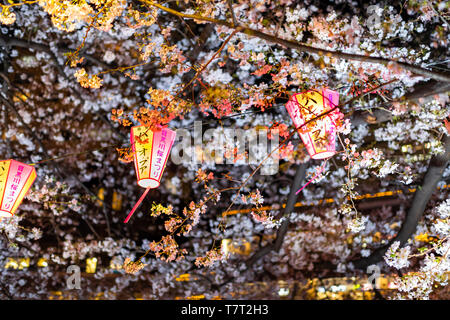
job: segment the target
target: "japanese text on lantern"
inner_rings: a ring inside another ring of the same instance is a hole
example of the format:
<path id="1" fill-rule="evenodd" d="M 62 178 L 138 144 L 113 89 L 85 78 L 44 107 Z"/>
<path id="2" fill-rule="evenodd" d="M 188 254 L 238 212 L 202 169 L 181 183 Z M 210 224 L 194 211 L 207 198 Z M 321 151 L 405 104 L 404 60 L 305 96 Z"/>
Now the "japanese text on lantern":
<path id="1" fill-rule="evenodd" d="M 150 153 L 152 149 L 153 139 L 153 132 L 147 128 L 143 126 L 133 127 L 133 135 L 138 138 L 134 142 L 134 147 L 136 158 L 135 167 L 139 177 L 145 177 L 149 176 L 150 164 L 151 159 L 150 157 Z"/>
<path id="2" fill-rule="evenodd" d="M 338 113 L 337 106 L 339 99 L 339 93 L 328 89 L 324 89 L 320 91 L 312 90 L 293 95 L 286 106 L 288 112 L 304 143 L 309 154 L 315 159 L 320 159 L 328 157 L 335 153 L 335 143 L 336 125 L 332 119 L 333 113 Z M 329 113 L 319 118 L 317 118 L 328 111 Z"/>
<path id="3" fill-rule="evenodd" d="M 155 135 L 155 141 L 156 143 L 159 137 L 159 143 L 154 145 L 157 146 L 154 150 L 154 159 L 155 159 L 153 163 L 154 165 L 152 168 L 151 177 L 155 179 L 158 179 L 161 173 L 165 160 L 167 145 L 167 132 L 166 130 L 162 130 L 159 135 Z"/>
<path id="4" fill-rule="evenodd" d="M 17 208 L 36 177 L 35 171 L 33 167 L 14 160 L 7 160 L 3 161 L 0 161 L 0 193 L 1 199 L 0 216 L 8 216 L 13 214 Z"/>
<path id="5" fill-rule="evenodd" d="M 9 210 L 11 209 L 14 202 L 15 197 L 14 197 L 22 178 L 22 174 L 24 169 L 24 165 L 18 165 L 17 167 L 17 171 L 14 173 L 13 171 L 14 177 L 13 175 L 12 183 L 5 198 L 5 202 L 3 204 L 3 209 L 5 210 Z"/>
<path id="6" fill-rule="evenodd" d="M 149 128 L 144 126 L 137 126 L 132 128 L 130 139 L 133 147 L 135 168 L 137 175 L 138 185 L 147 188 L 155 188 L 159 186 L 160 180 L 170 152 L 176 133 L 168 128 L 163 128 L 153 131 Z"/>

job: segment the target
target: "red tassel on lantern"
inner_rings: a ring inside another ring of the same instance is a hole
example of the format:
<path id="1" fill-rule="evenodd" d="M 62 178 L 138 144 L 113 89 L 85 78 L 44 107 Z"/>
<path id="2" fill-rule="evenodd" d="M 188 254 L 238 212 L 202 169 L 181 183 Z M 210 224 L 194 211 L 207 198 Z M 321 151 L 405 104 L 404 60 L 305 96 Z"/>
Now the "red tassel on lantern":
<path id="1" fill-rule="evenodd" d="M 336 125 L 332 118 L 332 113 L 338 113 L 338 109 L 312 122 L 305 125 L 305 123 L 330 110 L 338 105 L 339 101 L 339 93 L 328 89 L 323 89 L 320 91 L 312 90 L 292 95 L 286 106 L 288 112 L 294 123 L 295 127 L 299 129 L 298 132 L 311 158 L 316 159 L 325 159 L 333 156 L 336 152 L 335 144 L 336 136 Z"/>
<path id="2" fill-rule="evenodd" d="M 6 160 L 0 161 L 0 217 L 12 217 L 29 189 L 36 178 L 36 172 L 34 167 L 12 159 L 10 160 Z"/>

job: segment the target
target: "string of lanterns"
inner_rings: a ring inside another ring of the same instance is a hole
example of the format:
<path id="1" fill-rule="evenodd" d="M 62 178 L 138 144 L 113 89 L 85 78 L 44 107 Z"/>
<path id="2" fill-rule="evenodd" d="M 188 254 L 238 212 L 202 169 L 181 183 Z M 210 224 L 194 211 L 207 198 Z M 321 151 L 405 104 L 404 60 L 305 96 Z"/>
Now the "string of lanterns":
<path id="1" fill-rule="evenodd" d="M 318 117 L 330 110 L 338 112 L 337 106 L 339 101 L 339 93 L 325 88 L 320 91 L 310 90 L 292 95 L 285 106 L 308 152 L 312 159 L 328 159 L 336 153 L 335 143 L 336 137 L 336 124 L 333 119 L 333 112 L 319 118 Z M 176 132 L 167 128 L 151 129 L 143 125 L 131 127 L 130 138 L 133 154 L 133 159 L 137 180 L 137 185 L 146 189 L 124 221 L 126 224 L 150 190 L 159 187 L 162 176 L 172 147 L 176 136 Z M 0 217 L 12 217 L 36 178 L 36 172 L 33 166 L 11 159 L 0 161 Z M 311 179 L 302 189 L 312 181 Z"/>

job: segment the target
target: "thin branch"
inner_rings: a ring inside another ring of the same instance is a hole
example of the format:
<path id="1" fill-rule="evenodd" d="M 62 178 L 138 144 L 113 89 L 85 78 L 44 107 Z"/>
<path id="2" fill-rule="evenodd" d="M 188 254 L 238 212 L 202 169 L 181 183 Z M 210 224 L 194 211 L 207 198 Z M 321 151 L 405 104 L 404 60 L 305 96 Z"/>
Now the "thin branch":
<path id="1" fill-rule="evenodd" d="M 238 25 L 238 23 L 234 13 L 233 7 L 232 0 L 227 0 L 227 2 L 229 9 L 231 13 L 233 23 L 233 27 L 237 27 Z"/>
<path id="2" fill-rule="evenodd" d="M 427 171 L 424 177 L 422 185 L 415 193 L 410 207 L 400 230 L 395 237 L 391 240 L 389 244 L 382 247 L 376 250 L 368 257 L 353 262 L 353 265 L 358 268 L 363 269 L 372 264 L 377 263 L 382 260 L 385 253 L 393 242 L 398 241 L 400 242 L 400 246 L 403 246 L 414 233 L 431 197 L 436 190 L 437 183 L 441 180 L 444 171 L 450 161 L 450 136 L 444 134 L 443 141 L 445 153 L 433 156 L 431 160 Z"/>
<path id="3" fill-rule="evenodd" d="M 175 95 L 175 99 L 177 97 L 187 89 L 198 77 L 207 67 L 223 50 L 226 45 L 237 32 L 240 32 L 236 29 L 232 34 L 228 36 L 226 40 L 224 41 L 220 47 L 206 63 L 199 69 L 197 71 L 193 78 Z"/>
<path id="4" fill-rule="evenodd" d="M 450 91 L 450 83 L 442 82 L 434 80 L 420 82 L 413 86 L 413 90 L 407 93 L 403 96 L 396 100 L 397 102 L 404 103 L 407 101 L 411 101 L 414 103 L 425 103 L 428 99 L 432 99 L 434 95 L 444 93 Z M 389 121 L 393 116 L 391 112 L 382 109 L 378 109 L 373 111 L 356 111 L 351 118 L 351 122 L 354 127 L 363 123 L 379 123 Z M 380 107 L 387 107 L 395 101 L 377 106 Z"/>
<path id="5" fill-rule="evenodd" d="M 309 163 L 301 163 L 298 167 L 294 178 L 283 214 L 284 219 L 285 218 L 278 229 L 276 238 L 273 242 L 263 247 L 259 250 L 254 253 L 246 262 L 247 269 L 249 268 L 257 261 L 266 255 L 273 251 L 279 251 L 282 245 L 285 236 L 287 232 L 288 228 L 290 222 L 289 217 L 293 210 L 298 197 L 296 192 L 301 186 L 301 184 L 305 177 L 306 173 L 306 169 Z"/>
<path id="6" fill-rule="evenodd" d="M 0 93 L 0 99 L 6 106 L 10 108 L 19 120 L 20 122 L 27 130 L 33 138 L 38 144 L 40 148 L 42 153 L 45 157 L 50 158 L 50 156 L 47 151 L 41 140 L 31 128 L 25 122 L 22 117 L 18 111 L 10 101 L 7 90 L 8 90 L 8 86 L 4 85 L 3 94 L 9 98 L 4 98 Z M 96 197 L 94 193 L 81 182 L 77 176 L 73 175 L 72 176 L 87 192 Z M 58 166 L 51 162 L 51 165 L 58 176 L 63 180 L 63 176 Z M 85 221 L 88 225 L 91 230 L 99 239 L 101 238 L 92 226 L 88 220 L 82 215 L 81 216 Z M 54 225 L 56 229 L 58 225 Z M 3 83 L 6 84 L 6 82 Z"/>
<path id="7" fill-rule="evenodd" d="M 400 67 L 415 74 L 445 82 L 450 82 L 450 75 L 446 73 L 437 72 L 406 63 L 384 58 L 347 53 L 339 51 L 335 51 L 318 48 L 306 45 L 295 41 L 282 39 L 272 35 L 253 29 L 239 25 L 239 32 L 271 42 L 281 45 L 288 48 L 321 56 L 325 55 L 343 59 L 380 64 L 388 66 L 392 65 Z M 166 7 L 148 0 L 141 0 L 142 2 L 160 9 L 170 14 L 184 18 L 193 19 L 199 21 L 209 22 L 218 25 L 226 26 L 231 29 L 237 30 L 238 27 L 233 26 L 233 24 L 226 21 L 197 15 L 186 14 Z"/>

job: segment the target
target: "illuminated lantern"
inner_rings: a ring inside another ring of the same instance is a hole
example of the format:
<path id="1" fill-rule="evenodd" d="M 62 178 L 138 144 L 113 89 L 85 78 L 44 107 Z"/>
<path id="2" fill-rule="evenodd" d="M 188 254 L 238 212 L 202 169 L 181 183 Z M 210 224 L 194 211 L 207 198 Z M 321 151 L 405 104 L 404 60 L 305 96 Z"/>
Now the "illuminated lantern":
<path id="1" fill-rule="evenodd" d="M 145 188 L 157 188 L 160 184 L 160 180 L 162 175 L 172 146 L 175 139 L 176 133 L 168 128 L 164 128 L 159 131 L 153 131 L 144 126 L 135 126 L 131 128 L 130 140 L 133 149 L 134 157 L 134 162 L 137 178 L 138 185 Z"/>
<path id="2" fill-rule="evenodd" d="M 131 128 L 130 140 L 134 156 L 134 162 L 138 185 L 146 189 L 146 190 L 127 217 L 124 222 L 127 223 L 150 189 L 158 187 L 172 147 L 176 134 L 175 132 L 167 128 L 163 128 L 157 131 L 153 131 L 149 128 L 145 126 L 135 126 Z"/>
<path id="3" fill-rule="evenodd" d="M 4 160 L 0 162 L 0 205 L 0 217 L 12 217 L 29 189 L 36 178 L 36 172 L 33 166 L 29 165 L 13 160 Z"/>
<path id="4" fill-rule="evenodd" d="M 323 89 L 320 91 L 312 90 L 292 95 L 286 106 L 287 111 L 292 119 L 307 150 L 312 159 L 325 159 L 333 156 L 336 152 L 335 148 L 336 132 L 336 125 L 332 117 L 339 112 L 337 108 L 328 114 L 316 120 L 305 125 L 305 123 L 330 110 L 338 105 L 339 101 L 339 93 L 328 89 Z"/>

